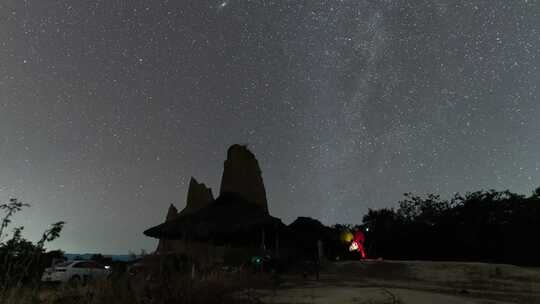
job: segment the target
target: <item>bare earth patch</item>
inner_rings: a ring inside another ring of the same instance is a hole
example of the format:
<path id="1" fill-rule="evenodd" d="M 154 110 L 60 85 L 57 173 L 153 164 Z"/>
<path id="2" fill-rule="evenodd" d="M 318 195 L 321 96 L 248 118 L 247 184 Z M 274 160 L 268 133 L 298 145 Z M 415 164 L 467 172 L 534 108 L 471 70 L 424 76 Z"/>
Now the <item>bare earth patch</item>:
<path id="1" fill-rule="evenodd" d="M 333 263 L 326 266 L 318 282 L 312 277 L 305 281 L 298 276 L 289 276 L 284 279 L 287 283 L 274 290 L 261 290 L 251 291 L 248 298 L 245 293 L 238 293 L 237 297 L 245 299 L 256 299 L 264 303 L 376 303 L 413 304 L 434 303 L 447 304 L 460 303 L 489 304 L 512 303 L 540 303 L 540 270 L 507 265 L 477 263 L 438 262 L 395 261 L 386 261 L 382 262 L 351 262 Z"/>

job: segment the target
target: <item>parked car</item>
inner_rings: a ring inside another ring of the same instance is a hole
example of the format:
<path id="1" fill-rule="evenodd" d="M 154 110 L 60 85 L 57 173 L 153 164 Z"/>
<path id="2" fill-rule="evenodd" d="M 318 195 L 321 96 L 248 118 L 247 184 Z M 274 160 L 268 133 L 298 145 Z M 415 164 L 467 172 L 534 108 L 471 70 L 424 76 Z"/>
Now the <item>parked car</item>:
<path id="1" fill-rule="evenodd" d="M 46 268 L 41 279 L 44 282 L 58 282 L 83 283 L 93 279 L 105 278 L 109 276 L 111 272 L 109 266 L 104 266 L 92 261 L 84 261 L 80 260 L 78 261 L 70 261 L 61 263 L 49 268 Z"/>

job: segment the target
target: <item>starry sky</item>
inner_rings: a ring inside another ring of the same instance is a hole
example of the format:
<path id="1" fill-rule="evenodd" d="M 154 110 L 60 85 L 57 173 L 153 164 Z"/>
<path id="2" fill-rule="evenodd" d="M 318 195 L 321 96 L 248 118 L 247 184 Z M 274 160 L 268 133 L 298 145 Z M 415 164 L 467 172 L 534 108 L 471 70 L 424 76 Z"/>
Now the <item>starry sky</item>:
<path id="1" fill-rule="evenodd" d="M 155 249 L 156 241 L 142 235 L 143 230 L 163 221 L 169 203 L 184 207 L 190 175 L 218 191 L 227 148 L 234 143 L 248 144 L 260 161 L 271 213 L 288 224 L 298 216 L 312 216 L 326 224 L 359 222 L 369 208 L 395 206 L 404 192 L 438 193 L 447 198 L 454 193 L 494 188 L 527 194 L 540 185 L 540 1 L 530 0 L 403 0 L 280 1 L 265 0 L 0 0 L 0 201 L 15 197 L 33 205 L 16 217 L 16 225 L 24 225 L 27 238 L 37 239 L 48 224 L 62 219 L 67 223 L 61 238 L 49 246 L 72 252 L 127 253 Z"/>

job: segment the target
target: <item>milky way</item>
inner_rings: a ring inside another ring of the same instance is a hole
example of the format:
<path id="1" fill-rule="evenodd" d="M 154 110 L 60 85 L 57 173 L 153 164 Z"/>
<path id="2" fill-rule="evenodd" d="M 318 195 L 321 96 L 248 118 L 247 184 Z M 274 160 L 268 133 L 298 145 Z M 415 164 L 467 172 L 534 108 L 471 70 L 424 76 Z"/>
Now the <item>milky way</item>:
<path id="1" fill-rule="evenodd" d="M 26 226 L 27 237 L 36 239 L 47 224 L 58 220 L 68 221 L 62 237 L 52 245 L 71 252 L 125 253 L 129 250 L 154 249 L 154 241 L 143 236 L 141 231 L 162 221 L 169 203 L 183 207 L 190 175 L 207 184 L 217 193 L 227 147 L 234 143 L 248 144 L 260 161 L 271 213 L 288 223 L 300 215 L 318 218 L 325 223 L 359 223 L 368 208 L 395 206 L 403 192 L 451 194 L 482 189 L 506 189 L 527 194 L 540 184 L 540 70 L 540 3 L 536 1 L 422 1 L 250 1 L 230 0 L 224 1 L 0 0 L 0 200 L 15 196 L 33 205 L 16 222 Z"/>

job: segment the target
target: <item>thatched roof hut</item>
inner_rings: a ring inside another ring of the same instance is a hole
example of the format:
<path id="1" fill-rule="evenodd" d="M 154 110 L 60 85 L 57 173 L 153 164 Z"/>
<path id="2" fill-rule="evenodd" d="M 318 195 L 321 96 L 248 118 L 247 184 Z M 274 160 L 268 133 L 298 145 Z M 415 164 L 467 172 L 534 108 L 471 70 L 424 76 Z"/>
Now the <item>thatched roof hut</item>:
<path id="1" fill-rule="evenodd" d="M 272 234 L 282 230 L 285 226 L 280 219 L 270 216 L 266 210 L 255 204 L 246 200 L 238 194 L 232 193 L 222 193 L 215 201 L 195 212 L 186 214 L 180 214 L 178 217 L 144 231 L 144 235 L 160 239 L 181 240 L 211 241 L 216 244 L 256 244 L 261 242 L 261 234 Z"/>

